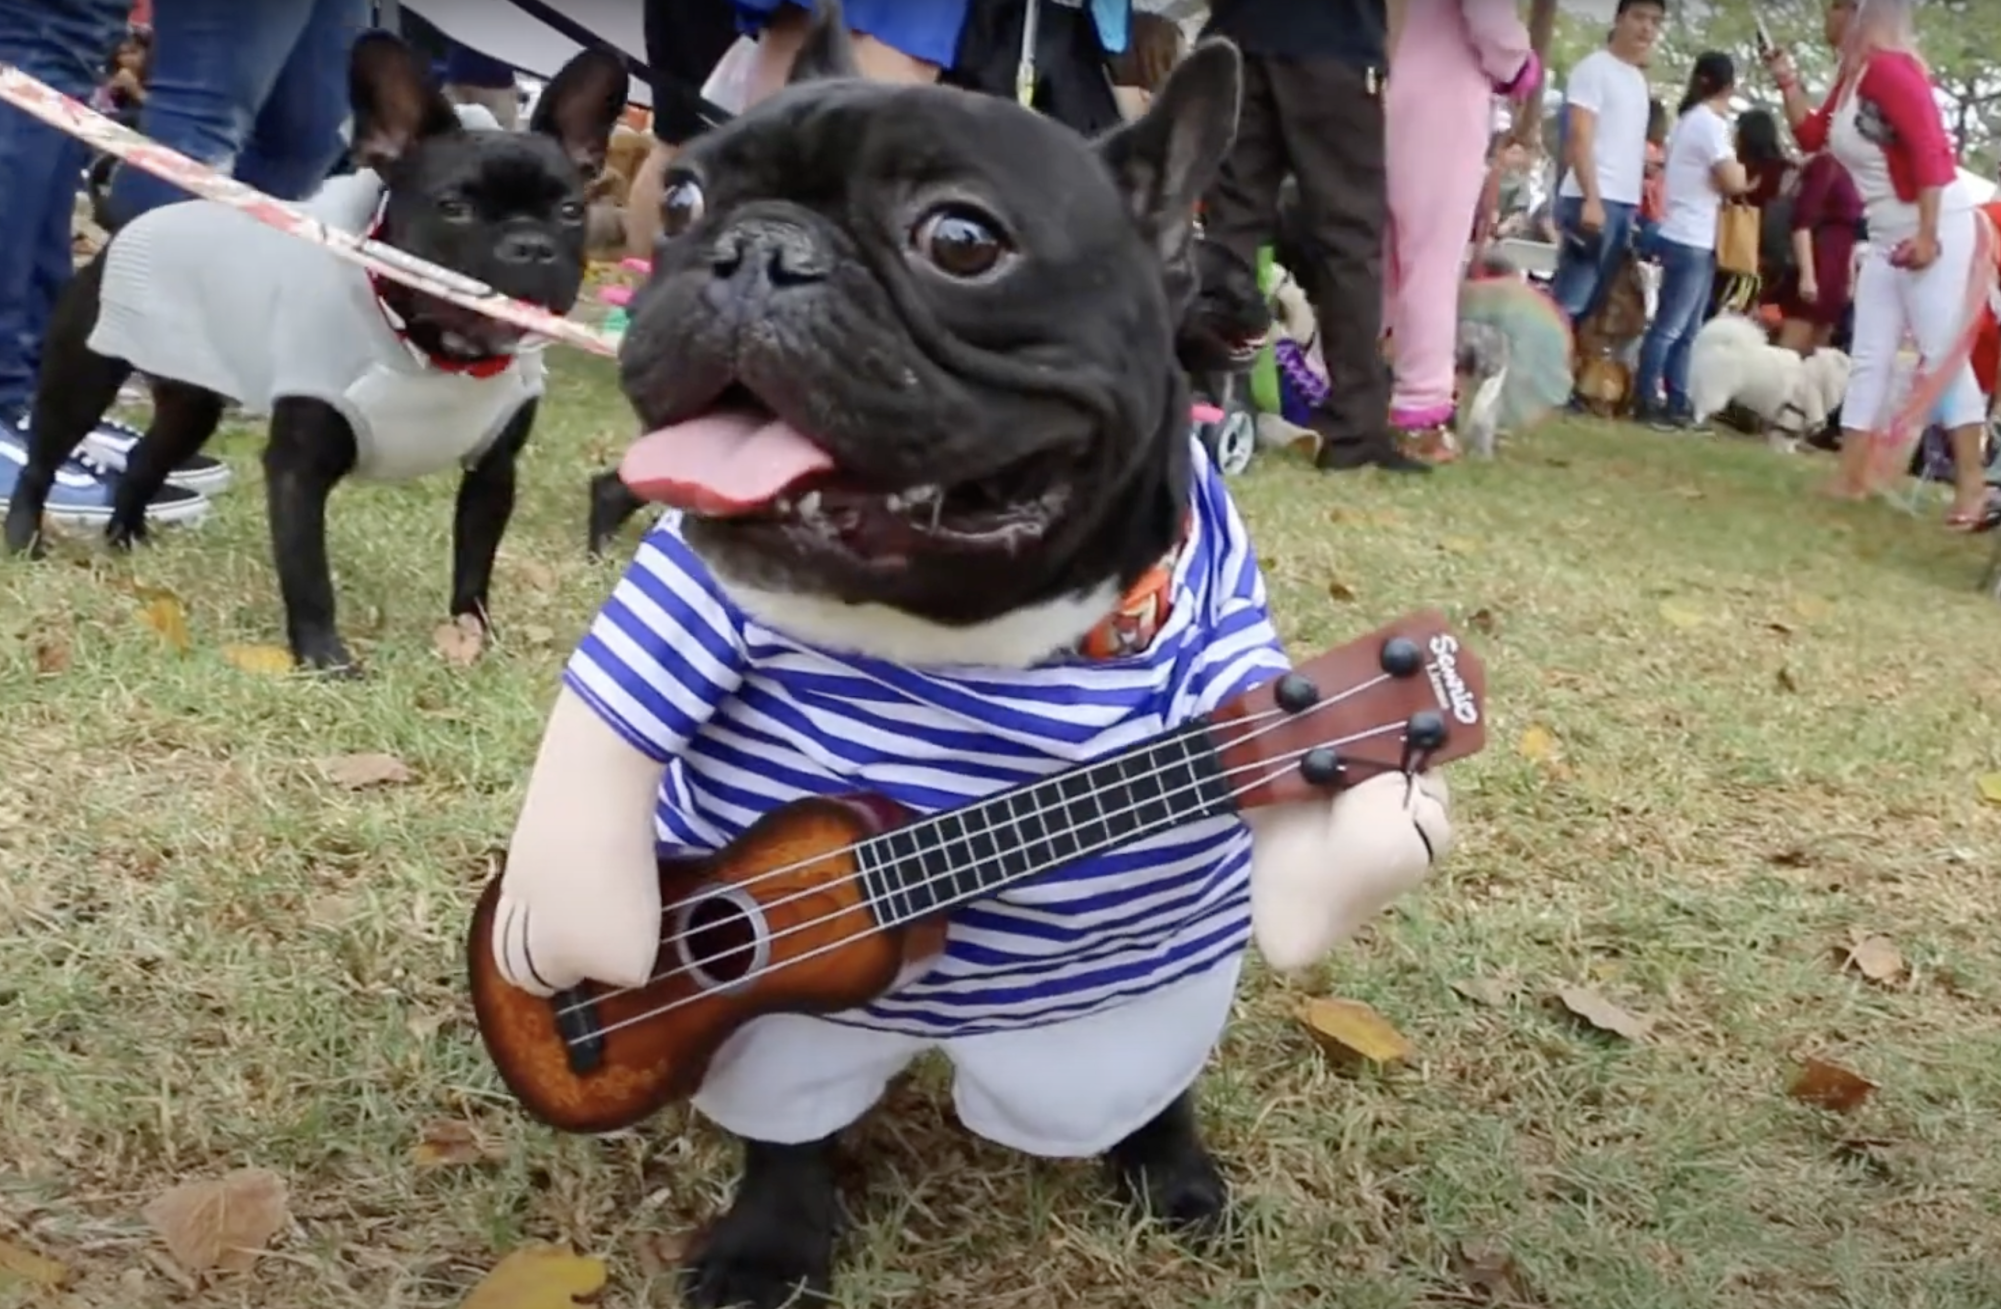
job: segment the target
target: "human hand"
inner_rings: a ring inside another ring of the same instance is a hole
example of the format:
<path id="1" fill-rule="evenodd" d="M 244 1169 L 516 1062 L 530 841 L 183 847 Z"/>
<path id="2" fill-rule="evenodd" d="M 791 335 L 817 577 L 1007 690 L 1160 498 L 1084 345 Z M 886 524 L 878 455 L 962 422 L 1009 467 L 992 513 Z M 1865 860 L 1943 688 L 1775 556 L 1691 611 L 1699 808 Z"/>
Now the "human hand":
<path id="1" fill-rule="evenodd" d="M 1804 302 L 1809 304 L 1818 303 L 1819 294 L 1816 280 L 1809 276 L 1802 276 L 1797 287 L 1799 297 Z"/>
<path id="2" fill-rule="evenodd" d="M 1582 203 L 1579 221 L 1580 226 L 1587 232 L 1594 233 L 1604 231 L 1607 219 L 1606 212 L 1601 201 L 1594 198 L 1586 198 Z"/>
<path id="3" fill-rule="evenodd" d="M 1774 46 L 1761 53 L 1763 61 L 1769 74 L 1781 85 L 1797 81 L 1797 69 L 1790 52 L 1782 47 Z"/>
<path id="4" fill-rule="evenodd" d="M 1932 265 L 1939 257 L 1939 247 L 1936 235 L 1926 230 L 1919 233 L 1901 243 L 1892 254 L 1891 261 L 1894 266 L 1913 271 L 1920 271 Z"/>

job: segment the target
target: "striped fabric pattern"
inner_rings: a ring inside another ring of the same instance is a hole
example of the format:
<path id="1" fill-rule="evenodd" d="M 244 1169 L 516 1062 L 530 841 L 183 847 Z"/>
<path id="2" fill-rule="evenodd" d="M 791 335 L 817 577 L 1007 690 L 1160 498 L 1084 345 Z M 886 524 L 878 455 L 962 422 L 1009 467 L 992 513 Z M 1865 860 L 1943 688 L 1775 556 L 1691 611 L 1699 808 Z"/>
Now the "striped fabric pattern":
<path id="1" fill-rule="evenodd" d="M 671 513 L 649 535 L 568 664 L 565 682 L 635 748 L 668 766 L 655 818 L 663 855 L 694 855 L 722 848 L 769 811 L 798 798 L 867 789 L 921 813 L 941 811 L 1112 753 L 1214 708 L 1289 667 L 1270 619 L 1256 554 L 1221 480 L 1198 445 L 1189 533 L 1176 564 L 1172 612 L 1147 651 L 1111 660 L 1060 659 L 1031 669 L 969 668 L 919 670 L 803 646 L 736 609 L 679 535 Z M 1028 879 L 954 913 L 945 957 L 924 978 L 834 1021 L 934 1038 L 1035 1026 L 1094 1013 L 1234 959 L 1249 937 L 1249 831 L 1240 819 L 1206 819 Z"/>

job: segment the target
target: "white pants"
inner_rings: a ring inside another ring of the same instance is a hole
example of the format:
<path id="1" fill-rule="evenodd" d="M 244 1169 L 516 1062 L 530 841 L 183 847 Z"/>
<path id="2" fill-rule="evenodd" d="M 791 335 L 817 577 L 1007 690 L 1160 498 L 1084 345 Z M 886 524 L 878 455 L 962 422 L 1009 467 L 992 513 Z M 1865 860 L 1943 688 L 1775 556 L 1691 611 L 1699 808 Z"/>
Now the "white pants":
<path id="1" fill-rule="evenodd" d="M 1228 1022 L 1242 960 L 1236 957 L 1207 972 L 1112 1009 L 1063 1023 L 940 1040 L 849 1026 L 803 1015 L 773 1014 L 748 1023 L 720 1048 L 693 1103 L 699 1112 L 736 1136 L 779 1145 L 815 1141 L 854 1123 L 880 1098 L 890 1079 L 928 1049 L 941 1049 L 954 1067 L 954 1107 L 967 1128 L 986 1139 L 1035 1156 L 1078 1159 L 1103 1153 L 1156 1116 L 1194 1082 Z"/>
<path id="2" fill-rule="evenodd" d="M 1976 247 L 1976 215 L 1971 209 L 1961 208 L 1940 214 L 1938 225 L 1939 256 L 1929 267 L 1917 272 L 1892 266 L 1886 246 L 1872 243 L 1859 272 L 1854 290 L 1851 381 L 1843 404 L 1842 425 L 1849 430 L 1869 430 L 1887 421 L 1898 398 L 1893 387 L 1898 352 L 1907 329 L 1915 340 L 1924 366 L 1950 352 L 1964 328 L 1963 310 Z M 1988 411 L 1969 362 L 1964 362 L 1942 395 L 1936 410 L 1948 429 L 1983 423 Z"/>

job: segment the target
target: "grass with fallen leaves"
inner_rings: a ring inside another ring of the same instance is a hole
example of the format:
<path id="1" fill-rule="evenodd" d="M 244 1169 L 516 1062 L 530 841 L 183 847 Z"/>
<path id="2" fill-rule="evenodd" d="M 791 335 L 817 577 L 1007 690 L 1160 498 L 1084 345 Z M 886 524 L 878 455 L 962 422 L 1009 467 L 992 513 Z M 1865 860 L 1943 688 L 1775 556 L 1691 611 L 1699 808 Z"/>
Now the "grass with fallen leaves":
<path id="1" fill-rule="evenodd" d="M 1287 985 L 1254 973 L 1207 1084 L 1207 1113 L 1242 1200 L 1238 1239 L 1201 1256 L 1121 1219 L 1088 1164 L 1031 1163 L 965 1136 L 926 1071 L 858 1132 L 843 1304 L 935 1307 L 1561 1306 L 1565 1309 L 1978 1309 L 2000 1297 L 2001 813 L 1979 790 L 2001 767 L 1996 608 L 1973 592 L 1986 548 L 1883 506 L 1833 507 L 1806 495 L 1817 460 L 1783 460 L 1751 444 L 1569 422 L 1424 482 L 1322 477 L 1271 457 L 1239 484 L 1287 635 L 1304 653 L 1435 601 L 1488 656 L 1496 726 L 1489 753 L 1453 769 L 1461 847 L 1437 882 L 1312 976 Z M 524 469 L 525 494 L 494 589 L 503 638 L 469 666 L 457 638 L 433 636 L 446 599 L 450 486 L 342 489 L 331 516 L 344 628 L 372 675 L 352 686 L 273 675 L 279 623 L 252 432 L 222 443 L 242 480 L 210 524 L 127 559 L 72 541 L 41 565 L 0 565 L 0 1305 L 118 1306 L 200 1305 L 424 1309 L 455 1305 L 512 1253 L 490 1305 L 553 1309 L 596 1287 L 618 1309 L 674 1302 L 667 1267 L 731 1183 L 727 1143 L 679 1114 L 616 1140 L 559 1139 L 513 1111 L 467 1024 L 460 933 L 510 825 L 563 655 L 618 572 L 582 557 L 583 482 L 629 428 L 606 366 L 566 359 Z M 548 1258 L 537 1243 L 560 1244 L 605 1266 Z"/>

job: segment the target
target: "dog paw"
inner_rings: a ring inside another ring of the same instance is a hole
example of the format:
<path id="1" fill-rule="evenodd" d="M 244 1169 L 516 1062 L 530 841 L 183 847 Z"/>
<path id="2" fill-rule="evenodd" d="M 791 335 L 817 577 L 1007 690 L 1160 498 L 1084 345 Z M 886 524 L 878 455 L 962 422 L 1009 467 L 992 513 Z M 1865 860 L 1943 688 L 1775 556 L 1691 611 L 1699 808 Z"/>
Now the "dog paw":
<path id="1" fill-rule="evenodd" d="M 1230 1192 L 1226 1178 L 1196 1131 L 1191 1105 L 1180 1103 L 1112 1149 L 1108 1157 L 1120 1196 L 1143 1216 L 1155 1219 L 1181 1235 L 1204 1241 L 1222 1232 L 1230 1209 Z"/>
<path id="2" fill-rule="evenodd" d="M 147 543 L 150 535 L 149 527 L 142 516 L 135 520 L 114 516 L 106 526 L 106 540 L 110 548 L 117 551 L 129 552 Z"/>
<path id="3" fill-rule="evenodd" d="M 338 680 L 359 680 L 363 675 L 362 669 L 338 637 L 325 637 L 296 641 L 293 647 L 294 657 L 299 666 L 319 675 Z"/>
<path id="4" fill-rule="evenodd" d="M 833 1233 L 814 1229 L 811 1224 L 797 1227 L 773 1225 L 759 1213 L 734 1208 L 718 1220 L 682 1271 L 683 1301 L 691 1309 L 774 1309 L 828 1299 L 832 1285 Z"/>

